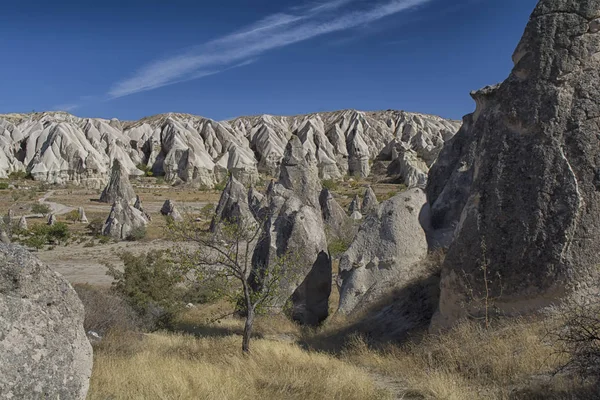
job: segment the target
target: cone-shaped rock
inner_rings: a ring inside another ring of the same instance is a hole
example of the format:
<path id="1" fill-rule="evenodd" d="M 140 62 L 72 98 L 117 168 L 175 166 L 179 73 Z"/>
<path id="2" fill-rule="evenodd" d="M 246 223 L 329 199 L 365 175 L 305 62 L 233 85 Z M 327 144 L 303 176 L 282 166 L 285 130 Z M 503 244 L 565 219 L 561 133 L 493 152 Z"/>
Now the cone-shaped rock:
<path id="1" fill-rule="evenodd" d="M 152 219 L 149 213 L 145 212 L 142 202 L 139 196 L 140 195 L 136 195 L 136 199 L 134 204 L 134 208 L 140 211 L 148 221 L 152 221 Z"/>
<path id="2" fill-rule="evenodd" d="M 355 195 L 355 196 L 350 204 L 348 209 L 348 213 L 351 215 L 355 213 L 355 212 L 359 212 L 360 214 L 361 208 L 361 204 L 360 199 L 358 195 Z"/>
<path id="3" fill-rule="evenodd" d="M 307 152 L 299 138 L 293 135 L 286 146 L 278 183 L 287 189 L 293 191 L 304 203 L 316 208 L 319 207 L 318 197 L 321 190 L 321 185 L 316 164 L 311 157 L 311 153 Z"/>
<path id="4" fill-rule="evenodd" d="M 348 225 L 349 219 L 344 210 L 335 199 L 328 189 L 324 188 L 321 192 L 319 199 L 323 219 L 325 223 L 329 228 L 332 233 L 339 237 L 345 234 L 344 230 L 350 229 Z"/>
<path id="5" fill-rule="evenodd" d="M 83 207 L 79 207 L 78 210 L 78 221 L 81 223 L 88 223 L 88 220 Z"/>
<path id="6" fill-rule="evenodd" d="M 48 216 L 47 225 L 52 226 L 56 224 L 57 220 L 56 216 L 53 214 L 51 214 Z"/>
<path id="7" fill-rule="evenodd" d="M 128 173 L 122 166 L 118 160 L 114 160 L 110 178 L 108 183 L 100 197 L 100 201 L 106 203 L 113 203 L 118 200 L 122 199 L 128 202 L 133 202 L 136 196 L 133 188 L 129 180 Z"/>
<path id="8" fill-rule="evenodd" d="M 28 229 L 28 225 L 27 220 L 25 216 L 22 216 L 19 220 L 18 227 L 20 230 L 27 231 Z"/>
<path id="9" fill-rule="evenodd" d="M 0 243 L 6 244 L 10 244 L 11 242 L 11 241 L 4 227 L 5 226 L 0 226 Z"/>
<path id="10" fill-rule="evenodd" d="M 442 232 L 456 232 L 445 237 L 446 241 L 452 241 L 443 267 L 439 311 L 433 322 L 433 327 L 449 326 L 462 317 L 478 317 L 485 313 L 483 298 L 492 299 L 495 309 L 504 315 L 527 313 L 560 301 L 574 289 L 593 286 L 600 262 L 600 141 L 598 137 L 598 117 L 600 110 L 600 37 L 595 20 L 600 10 L 600 0 L 541 0 L 533 12 L 522 39 L 513 55 L 514 67 L 509 77 L 500 85 L 486 88 L 473 94 L 476 104 L 475 112 L 465 117 L 460 131 L 445 147 L 429 174 L 428 199 L 432 207 L 432 228 Z M 485 267 L 488 285 L 481 268 Z"/>
<path id="11" fill-rule="evenodd" d="M 163 216 L 167 216 L 172 218 L 175 221 L 180 221 L 184 220 L 175 204 L 172 200 L 166 200 L 163 205 L 160 211 Z"/>
<path id="12" fill-rule="evenodd" d="M 362 206 L 361 210 L 362 214 L 366 215 L 377 211 L 379 203 L 375 194 L 370 185 L 365 191 L 363 199 Z"/>
<path id="13" fill-rule="evenodd" d="M 130 203 L 122 199 L 113 203 L 111 211 L 103 227 L 103 235 L 112 237 L 116 239 L 127 239 L 134 230 L 140 228 L 144 228 L 148 222 L 142 213 L 129 204 Z"/>
<path id="14" fill-rule="evenodd" d="M 233 175 L 230 175 L 227 183 L 222 193 L 213 218 L 211 222 L 210 231 L 215 232 L 220 222 L 227 221 L 234 224 L 237 221 L 245 225 L 251 221 L 254 221 L 254 217 L 248 205 L 248 195 L 246 189 L 243 184 L 238 181 Z"/>
<path id="15" fill-rule="evenodd" d="M 266 206 L 265 197 L 263 194 L 258 191 L 252 186 L 251 186 L 248 192 L 248 203 L 250 210 L 258 222 L 263 219 L 262 212 Z"/>

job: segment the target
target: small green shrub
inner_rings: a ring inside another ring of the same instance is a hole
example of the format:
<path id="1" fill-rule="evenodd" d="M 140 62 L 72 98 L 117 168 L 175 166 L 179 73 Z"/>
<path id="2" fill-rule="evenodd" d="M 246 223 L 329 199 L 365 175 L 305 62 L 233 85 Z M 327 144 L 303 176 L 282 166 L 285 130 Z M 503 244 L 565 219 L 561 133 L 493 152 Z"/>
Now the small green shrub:
<path id="1" fill-rule="evenodd" d="M 9 188 L 9 184 L 5 182 L 0 182 L 0 190 L 5 190 Z"/>
<path id="2" fill-rule="evenodd" d="M 145 227 L 141 226 L 142 227 L 137 227 L 133 229 L 132 230 L 127 236 L 126 239 L 128 241 L 138 241 L 143 239 L 146 237 L 147 231 Z"/>
<path id="3" fill-rule="evenodd" d="M 227 183 L 227 179 L 224 180 L 220 182 L 215 184 L 214 186 L 214 190 L 221 191 L 223 191 L 225 188 Z"/>
<path id="4" fill-rule="evenodd" d="M 86 228 L 92 236 L 98 236 L 102 234 L 103 227 L 104 225 L 104 221 L 100 218 L 93 218 L 89 223 Z"/>
<path id="5" fill-rule="evenodd" d="M 352 243 L 352 239 L 334 237 L 336 238 L 329 239 L 328 248 L 331 257 L 335 258 L 346 252 Z"/>
<path id="6" fill-rule="evenodd" d="M 48 205 L 40 203 L 36 203 L 31 206 L 31 211 L 36 214 L 40 214 L 45 215 L 49 214 L 51 212 L 51 208 Z"/>
<path id="7" fill-rule="evenodd" d="M 154 176 L 153 172 L 151 167 L 143 163 L 141 163 L 136 166 L 139 170 L 143 171 L 145 176 L 147 177 L 151 177 Z"/>
<path id="8" fill-rule="evenodd" d="M 14 180 L 32 179 L 32 178 L 31 174 L 30 174 L 25 171 L 13 171 L 8 175 L 9 179 Z"/>
<path id="9" fill-rule="evenodd" d="M 173 265 L 166 252 L 162 251 L 152 251 L 138 256 L 127 252 L 119 255 L 124 264 L 123 272 L 108 264 L 108 274 L 114 278 L 113 288 L 122 295 L 146 324 L 149 329 L 163 328 L 169 326 L 175 314 L 183 305 L 182 299 L 185 291 L 180 284 L 184 281 L 184 276 Z"/>
<path id="10" fill-rule="evenodd" d="M 78 221 L 79 219 L 79 213 L 77 210 L 73 210 L 71 211 L 65 215 L 65 219 L 68 221 L 73 223 Z"/>
<path id="11" fill-rule="evenodd" d="M 329 179 L 327 180 L 323 180 L 322 182 L 322 186 L 327 189 L 331 191 L 333 191 L 337 190 L 339 185 L 337 181 Z"/>

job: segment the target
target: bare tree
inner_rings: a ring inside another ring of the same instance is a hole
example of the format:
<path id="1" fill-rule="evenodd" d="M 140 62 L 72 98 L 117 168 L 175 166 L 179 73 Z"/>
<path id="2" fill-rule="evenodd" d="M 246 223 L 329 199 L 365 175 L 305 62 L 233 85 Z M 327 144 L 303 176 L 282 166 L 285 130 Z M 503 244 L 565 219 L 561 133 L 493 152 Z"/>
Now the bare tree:
<path id="1" fill-rule="evenodd" d="M 255 316 L 259 308 L 270 307 L 279 295 L 282 280 L 290 279 L 296 269 L 294 259 L 289 253 L 269 262 L 268 270 L 252 273 L 252 252 L 264 229 L 264 224 L 252 218 L 239 218 L 218 221 L 218 228 L 212 232 L 193 218 L 186 217 L 181 223 L 169 220 L 168 229 L 172 238 L 181 243 L 176 252 L 179 267 L 196 281 L 214 285 L 221 290 L 222 294 L 230 297 L 234 300 L 242 299 L 245 316 L 245 320 L 242 345 L 242 351 L 246 353 L 250 351 L 250 342 Z"/>

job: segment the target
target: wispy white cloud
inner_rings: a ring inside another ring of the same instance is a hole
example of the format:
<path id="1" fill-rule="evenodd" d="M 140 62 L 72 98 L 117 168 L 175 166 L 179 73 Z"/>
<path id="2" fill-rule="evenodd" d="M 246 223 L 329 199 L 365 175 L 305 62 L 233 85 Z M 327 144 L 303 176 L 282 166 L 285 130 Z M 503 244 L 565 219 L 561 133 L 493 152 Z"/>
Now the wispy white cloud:
<path id="1" fill-rule="evenodd" d="M 116 98 L 180 82 L 216 74 L 229 69 L 249 64 L 262 54 L 268 51 L 287 46 L 323 35 L 349 29 L 376 21 L 385 17 L 415 8 L 433 0 L 386 0 L 381 2 L 349 0 L 335 0 L 327 2 L 310 4 L 303 12 L 272 14 L 241 30 L 187 50 L 175 56 L 155 61 L 141 68 L 130 77 L 113 85 L 108 92 L 109 98 Z"/>
<path id="2" fill-rule="evenodd" d="M 80 107 L 80 105 L 78 104 L 70 103 L 68 104 L 63 104 L 57 105 L 51 108 L 52 111 L 62 111 L 69 112 L 74 110 Z"/>

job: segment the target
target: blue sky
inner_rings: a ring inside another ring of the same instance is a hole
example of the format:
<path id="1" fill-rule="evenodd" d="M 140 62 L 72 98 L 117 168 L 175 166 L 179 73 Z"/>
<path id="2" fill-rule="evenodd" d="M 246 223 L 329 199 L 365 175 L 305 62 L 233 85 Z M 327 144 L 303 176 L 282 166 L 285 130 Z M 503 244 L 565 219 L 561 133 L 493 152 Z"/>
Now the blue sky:
<path id="1" fill-rule="evenodd" d="M 458 119 L 475 108 L 468 91 L 503 80 L 512 68 L 511 55 L 538 0 L 221 0 L 217 1 L 159 0 L 20 0 L 3 2 L 0 18 L 0 113 L 64 109 L 78 116 L 133 119 L 164 112 L 187 112 L 219 120 L 262 113 L 286 115 L 351 108 L 362 110 L 401 109 L 435 114 Z"/>

